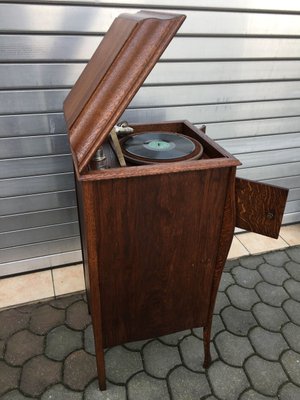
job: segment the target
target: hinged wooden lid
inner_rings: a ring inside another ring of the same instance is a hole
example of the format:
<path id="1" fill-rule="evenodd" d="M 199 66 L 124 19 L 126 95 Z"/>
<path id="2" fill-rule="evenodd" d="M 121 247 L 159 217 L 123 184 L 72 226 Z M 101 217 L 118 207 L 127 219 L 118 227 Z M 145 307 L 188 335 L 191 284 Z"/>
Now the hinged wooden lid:
<path id="1" fill-rule="evenodd" d="M 92 158 L 99 146 L 104 142 L 131 100 L 138 90 L 175 34 L 185 19 L 185 15 L 179 15 L 146 11 L 142 11 L 135 14 L 122 14 L 116 18 L 87 65 L 64 102 L 64 112 L 74 161 L 77 165 L 78 171 L 82 172 Z"/>

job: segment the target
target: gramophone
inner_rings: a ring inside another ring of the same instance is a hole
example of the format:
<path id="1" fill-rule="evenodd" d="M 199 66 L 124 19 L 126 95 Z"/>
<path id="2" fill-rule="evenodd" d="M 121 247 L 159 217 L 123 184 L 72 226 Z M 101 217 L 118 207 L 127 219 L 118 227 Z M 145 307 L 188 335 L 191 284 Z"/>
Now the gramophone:
<path id="1" fill-rule="evenodd" d="M 122 14 L 115 20 L 66 99 L 64 109 L 75 171 L 86 286 L 95 339 L 97 364 L 100 388 L 105 390 L 104 348 L 132 341 L 147 339 L 195 327 L 204 327 L 205 368 L 210 364 L 209 342 L 214 305 L 221 275 L 232 240 L 235 226 L 272 237 L 278 236 L 288 190 L 250 181 L 236 178 L 236 168 L 240 162 L 206 135 L 204 126 L 199 129 L 187 121 L 165 121 L 134 124 L 119 122 L 125 109 L 185 19 L 185 15 L 180 15 L 143 11 L 135 14 Z"/>

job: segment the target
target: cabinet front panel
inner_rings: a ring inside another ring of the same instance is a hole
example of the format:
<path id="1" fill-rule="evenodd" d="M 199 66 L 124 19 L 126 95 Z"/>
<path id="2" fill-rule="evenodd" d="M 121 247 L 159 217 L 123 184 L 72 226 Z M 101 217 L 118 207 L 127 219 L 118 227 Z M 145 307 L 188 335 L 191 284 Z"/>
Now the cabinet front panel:
<path id="1" fill-rule="evenodd" d="M 95 197 L 94 201 L 97 235 L 98 259 L 104 342 L 105 346 L 162 335 L 180 330 L 205 325 L 210 301 L 210 294 L 227 187 L 229 168 L 218 169 L 122 179 L 118 179 L 95 182 Z"/>

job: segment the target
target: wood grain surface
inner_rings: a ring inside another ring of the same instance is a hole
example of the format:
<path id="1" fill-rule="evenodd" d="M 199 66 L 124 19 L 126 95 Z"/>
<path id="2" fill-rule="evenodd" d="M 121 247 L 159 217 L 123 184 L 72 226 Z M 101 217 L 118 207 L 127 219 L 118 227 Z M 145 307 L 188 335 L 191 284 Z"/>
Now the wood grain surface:
<path id="1" fill-rule="evenodd" d="M 214 169 L 198 172 L 162 175 L 128 179 L 97 182 L 94 192 L 93 204 L 97 244 L 100 293 L 101 299 L 104 347 L 111 346 L 130 341 L 150 338 L 193 327 L 202 326 L 206 323 L 208 316 L 214 267 L 218 250 L 218 239 L 220 232 L 228 179 L 228 169 Z"/>
<path id="2" fill-rule="evenodd" d="M 238 161 L 217 145 L 203 133 L 186 121 L 175 121 L 155 124 L 134 125 L 135 132 L 154 131 L 172 131 L 190 136 L 199 141 L 204 149 L 203 160 L 159 165 L 117 168 L 115 158 L 107 142 L 104 146 L 109 169 L 80 174 L 76 167 L 77 186 L 86 281 L 97 349 L 96 354 L 100 387 L 105 389 L 105 376 L 103 348 L 135 340 L 141 340 L 204 325 L 205 366 L 209 366 L 210 358 L 209 344 L 213 309 L 219 281 L 232 237 L 234 216 L 232 198 L 235 170 Z"/>
<path id="3" fill-rule="evenodd" d="M 114 22 L 102 41 L 77 82 L 64 102 L 64 112 L 68 128 L 70 143 L 74 160 L 78 165 L 79 172 L 83 171 L 95 153 L 97 149 L 107 138 L 110 132 L 133 97 L 148 75 L 186 17 L 181 15 L 143 11 L 136 14 L 121 14 Z"/>
<path id="4" fill-rule="evenodd" d="M 236 226 L 243 229 L 274 238 L 278 238 L 287 197 L 288 193 L 287 189 L 239 178 L 236 178 L 236 205 L 237 209 L 236 222 Z"/>
<path id="5" fill-rule="evenodd" d="M 204 349 L 205 358 L 204 359 L 204 368 L 208 368 L 211 362 L 210 345 L 211 330 L 213 318 L 213 311 L 222 274 L 231 245 L 234 232 L 235 222 L 235 180 L 236 168 L 230 168 L 229 172 L 226 197 L 224 208 L 223 218 L 221 224 L 221 230 L 220 234 L 215 267 L 212 273 L 213 275 L 210 298 L 208 317 L 203 329 Z"/>

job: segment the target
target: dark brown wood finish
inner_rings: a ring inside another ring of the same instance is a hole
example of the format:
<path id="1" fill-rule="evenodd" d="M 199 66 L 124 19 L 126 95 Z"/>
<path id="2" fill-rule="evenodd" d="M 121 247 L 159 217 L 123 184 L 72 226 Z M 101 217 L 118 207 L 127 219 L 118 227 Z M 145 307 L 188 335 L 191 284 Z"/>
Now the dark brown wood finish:
<path id="1" fill-rule="evenodd" d="M 236 226 L 240 228 L 274 238 L 278 238 L 280 228 L 288 193 L 287 189 L 244 179 L 236 178 L 236 205 L 237 209 Z"/>
<path id="2" fill-rule="evenodd" d="M 163 335 L 192 327 L 202 326 L 206 323 L 210 300 L 210 290 L 218 243 L 215 239 L 219 234 L 221 224 L 215 224 L 214 221 L 222 220 L 224 202 L 227 188 L 228 170 L 220 168 L 191 173 L 167 174 L 131 179 L 126 182 L 122 180 L 101 181 L 97 184 L 94 202 L 97 236 L 102 238 L 98 245 L 99 255 L 98 263 L 101 277 L 100 288 L 102 300 L 102 315 L 104 346 L 111 346 L 126 342 Z M 102 204 L 97 209 L 95 204 Z"/>
<path id="3" fill-rule="evenodd" d="M 213 314 L 217 293 L 221 277 L 232 241 L 235 225 L 235 178 L 236 168 L 231 168 L 229 172 L 226 197 L 219 239 L 216 261 L 214 271 L 212 272 L 213 276 L 210 294 L 210 300 L 208 317 L 203 329 L 204 349 L 205 355 L 203 367 L 208 368 L 211 362 L 210 347 L 211 328 L 212 324 Z"/>
<path id="4" fill-rule="evenodd" d="M 107 139 L 110 132 L 131 100 L 138 90 L 173 37 L 185 19 L 185 15 L 179 15 L 144 11 L 136 14 L 122 14 L 113 22 L 112 26 L 98 48 L 64 103 L 64 110 L 69 132 L 69 138 L 73 156 L 76 160 L 79 172 L 83 172 L 86 166 L 90 162 L 98 147 Z"/>
<path id="5" fill-rule="evenodd" d="M 95 212 L 94 201 L 95 195 L 94 191 L 95 185 L 91 182 L 79 182 L 78 189 L 80 189 L 81 205 L 81 233 L 83 236 L 83 256 L 85 271 L 85 277 L 87 286 L 90 314 L 91 312 L 93 330 L 95 339 L 95 345 L 97 366 L 99 386 L 102 391 L 106 389 L 105 367 L 102 322 L 101 299 L 101 293 L 99 289 L 99 282 L 101 281 L 100 270 L 98 264 L 98 256 L 97 221 L 95 217 Z"/>
<path id="6" fill-rule="evenodd" d="M 79 177 L 81 192 L 83 230 L 85 250 L 85 265 L 89 267 L 87 274 L 90 304 L 97 350 L 97 360 L 100 388 L 105 389 L 105 376 L 103 348 L 134 340 L 140 340 L 166 334 L 193 327 L 204 326 L 205 363 L 207 367 L 210 359 L 209 350 L 210 330 L 215 299 L 219 281 L 232 238 L 234 215 L 231 194 L 234 190 L 235 167 L 209 168 L 199 170 L 168 173 L 159 173 L 145 177 L 134 176 L 130 179 L 102 179 L 100 174 L 94 181 L 86 180 L 84 176 Z"/>
<path id="7" fill-rule="evenodd" d="M 111 346 L 130 341 L 150 338 L 200 326 L 204 328 L 205 367 L 209 366 L 211 360 L 209 346 L 213 311 L 222 272 L 233 236 L 235 223 L 240 227 L 272 236 L 278 233 L 287 194 L 286 190 L 235 178 L 236 167 L 241 163 L 218 145 L 205 134 L 205 126 L 201 131 L 187 121 L 176 121 L 134 125 L 135 133 L 150 131 L 176 132 L 190 137 L 203 146 L 202 159 L 162 164 L 120 167 L 107 139 L 110 131 L 182 22 L 185 17 L 145 11 L 131 16 L 126 14 L 117 18 L 87 67 L 67 98 L 64 107 L 76 174 L 78 203 L 86 283 L 95 339 L 98 375 L 100 388 L 105 389 L 104 347 Z M 92 158 L 100 143 L 104 148 L 109 169 L 93 170 Z"/>

